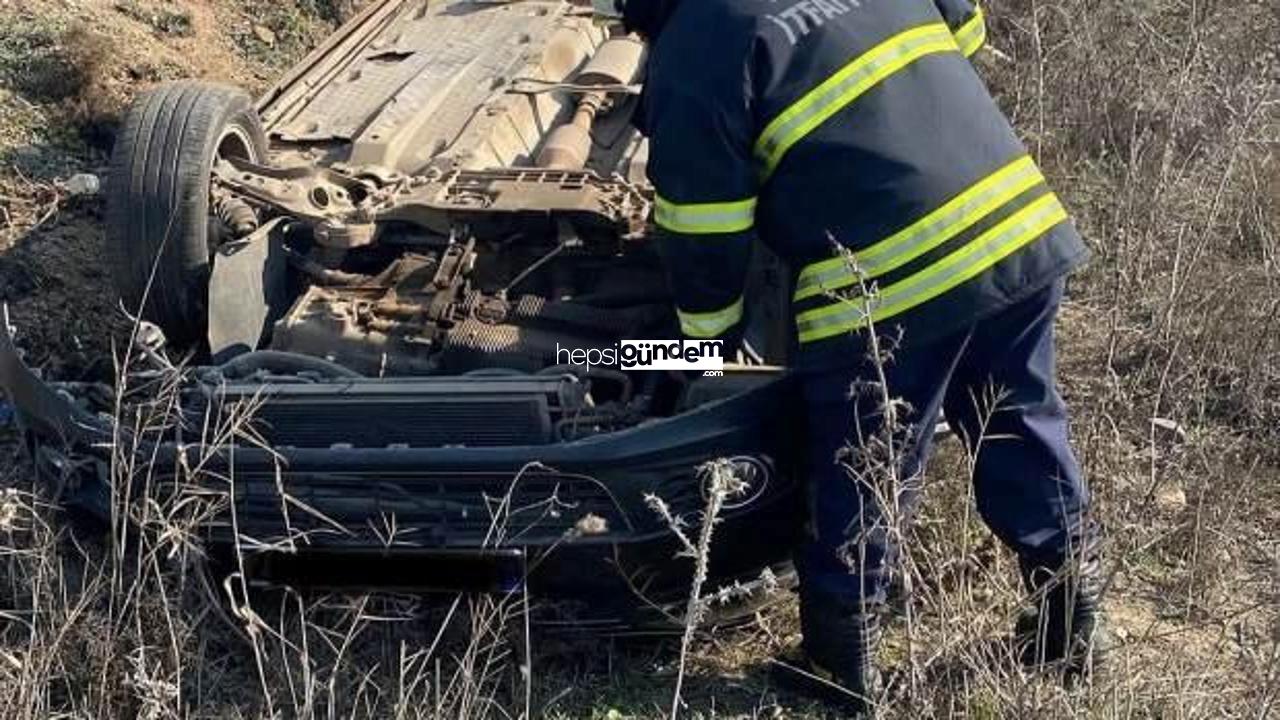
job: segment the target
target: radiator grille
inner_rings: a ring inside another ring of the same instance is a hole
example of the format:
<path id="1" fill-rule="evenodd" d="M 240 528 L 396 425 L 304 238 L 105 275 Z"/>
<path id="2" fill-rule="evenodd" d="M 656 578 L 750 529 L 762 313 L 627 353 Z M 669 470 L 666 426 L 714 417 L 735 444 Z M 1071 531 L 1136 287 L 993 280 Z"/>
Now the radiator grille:
<path id="1" fill-rule="evenodd" d="M 551 443 L 555 421 L 582 406 L 585 390 L 575 379 L 564 377 L 508 376 L 483 378 L 365 379 L 296 384 L 273 382 L 207 386 L 202 404 L 191 407 L 194 415 L 205 413 L 206 408 L 245 403 L 251 424 L 267 443 L 275 447 L 314 448 L 350 447 L 359 448 L 415 447 L 419 448 L 519 446 Z"/>
<path id="2" fill-rule="evenodd" d="M 551 544 L 577 533 L 596 535 L 628 530 L 629 522 L 606 487 L 591 477 L 551 472 L 500 473 L 417 472 L 402 474 L 319 473 L 283 472 L 278 483 L 274 475 L 266 473 L 240 474 L 236 479 L 236 520 L 241 536 L 263 543 L 277 543 L 290 535 L 313 545 L 382 545 L 390 543 L 408 547 L 497 544 L 521 546 Z M 214 526 L 214 540 L 230 540 L 230 522 L 228 517 Z M 278 488 L 282 487 L 290 499 L 284 502 Z"/>
<path id="3" fill-rule="evenodd" d="M 359 404 L 339 401 L 313 400 L 268 401 L 255 415 L 255 426 L 271 444 L 278 446 L 309 447 L 328 447 L 339 443 L 359 447 L 374 448 L 401 445 L 417 447 L 442 447 L 453 446 L 486 447 L 513 445 L 544 444 L 550 440 L 551 425 L 546 401 L 539 397 L 471 398 L 464 401 L 424 397 L 412 399 L 366 401 Z"/>

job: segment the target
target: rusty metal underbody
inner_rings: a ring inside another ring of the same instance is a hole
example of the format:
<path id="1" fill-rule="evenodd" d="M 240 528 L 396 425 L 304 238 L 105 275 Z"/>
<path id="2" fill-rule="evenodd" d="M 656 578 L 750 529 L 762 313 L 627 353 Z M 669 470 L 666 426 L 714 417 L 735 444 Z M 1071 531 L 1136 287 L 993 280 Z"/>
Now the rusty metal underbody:
<path id="1" fill-rule="evenodd" d="M 272 150 L 260 165 L 232 158 L 218 160 L 213 169 L 213 205 L 218 211 L 222 249 L 215 263 L 211 328 L 262 327 L 261 336 L 219 337 L 211 349 L 265 347 L 327 358 L 372 376 L 451 374 L 493 369 L 534 372 L 556 365 L 557 348 L 606 347 L 621 338 L 674 331 L 663 275 L 645 239 L 653 195 L 645 180 L 646 143 L 631 125 L 643 68 L 644 45 L 634 37 L 610 35 L 579 6 L 560 0 L 499 3 L 470 1 L 384 0 L 372 4 L 266 94 L 259 106 Z M 234 266 L 235 249 L 257 243 L 286 255 L 294 273 L 273 278 L 245 257 L 243 270 Z M 263 317 L 243 315 L 237 297 L 290 297 Z M 290 289 L 257 291 L 256 282 Z"/>

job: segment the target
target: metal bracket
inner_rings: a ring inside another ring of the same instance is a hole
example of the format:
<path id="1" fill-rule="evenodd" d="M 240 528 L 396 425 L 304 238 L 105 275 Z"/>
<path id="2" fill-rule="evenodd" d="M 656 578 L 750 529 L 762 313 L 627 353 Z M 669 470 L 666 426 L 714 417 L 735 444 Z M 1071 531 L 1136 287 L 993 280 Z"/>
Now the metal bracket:
<path id="1" fill-rule="evenodd" d="M 551 81 L 534 78 L 518 78 L 513 80 L 511 85 L 504 91 L 510 94 L 535 95 L 559 91 L 571 93 L 602 93 L 608 95 L 622 95 L 637 96 L 641 94 L 643 85 L 639 84 L 585 84 Z"/>

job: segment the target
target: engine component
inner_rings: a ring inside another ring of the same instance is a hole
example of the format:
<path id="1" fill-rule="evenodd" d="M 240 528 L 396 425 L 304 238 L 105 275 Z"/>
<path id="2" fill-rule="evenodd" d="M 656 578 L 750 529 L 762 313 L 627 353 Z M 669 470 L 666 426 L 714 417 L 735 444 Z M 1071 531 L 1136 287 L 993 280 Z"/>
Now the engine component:
<path id="1" fill-rule="evenodd" d="M 472 368 L 503 367 L 535 372 L 562 362 L 561 351 L 609 349 L 618 339 L 641 334 L 642 330 L 665 318 L 670 312 L 666 305 L 642 305 L 624 308 L 600 308 L 569 301 L 553 301 L 537 295 L 524 295 L 512 304 L 489 294 L 470 293 L 455 313 L 461 320 L 448 331 L 442 351 L 442 367 L 447 372 L 461 372 Z"/>
<path id="2" fill-rule="evenodd" d="M 260 350 L 243 354 L 223 364 L 216 369 L 223 378 L 234 379 L 243 379 L 259 372 L 265 372 L 290 375 L 304 373 L 335 379 L 350 379 L 361 378 L 359 374 L 340 365 L 312 356 L 276 351 Z"/>
<path id="3" fill-rule="evenodd" d="M 385 294 L 385 290 L 356 288 L 338 289 L 314 286 L 307 290 L 290 311 L 275 326 L 271 348 L 321 357 L 372 377 L 403 375 L 420 376 L 438 372 L 438 366 L 430 357 L 443 335 L 442 329 L 434 323 L 409 319 L 397 320 L 379 316 L 373 309 Z"/>
<path id="4" fill-rule="evenodd" d="M 284 246 L 285 255 L 291 266 L 308 276 L 313 282 L 323 285 L 358 285 L 370 283 L 370 276 L 348 273 L 329 268 L 305 255 Z"/>
<path id="5" fill-rule="evenodd" d="M 477 368 L 499 367 L 533 373 L 553 364 L 559 349 L 593 348 L 602 349 L 610 343 L 598 339 L 592 340 L 580 336 L 509 324 L 489 324 L 476 319 L 466 319 L 449 331 L 442 352 L 442 366 L 445 371 L 455 373 Z"/>
<path id="6" fill-rule="evenodd" d="M 535 295 L 522 296 L 513 306 L 494 296 L 472 291 L 461 303 L 451 299 L 456 296 L 447 290 L 432 292 L 414 303 L 375 288 L 329 288 L 317 286 L 309 289 L 289 313 L 276 325 L 272 348 L 323 357 L 370 376 L 460 373 L 483 368 L 506 368 L 534 373 L 556 363 L 559 349 L 606 349 L 617 340 L 666 317 L 666 306 L 644 306 L 622 309 L 595 308 L 570 302 L 549 301 Z"/>
<path id="7" fill-rule="evenodd" d="M 323 357 L 374 378 L 390 375 L 429 375 L 439 370 L 431 355 L 443 338 L 448 311 L 463 286 L 463 276 L 475 259 L 472 245 L 451 247 L 439 257 L 413 254 L 404 255 L 379 276 L 357 286 L 335 287 L 311 286 L 275 326 L 271 348 Z"/>
<path id="8" fill-rule="evenodd" d="M 631 307 L 614 309 L 595 307 L 577 302 L 550 301 L 540 296 L 527 295 L 522 297 L 511 311 L 512 322 L 526 322 L 551 327 L 569 328 L 595 333 L 609 337 L 623 337 L 636 334 L 644 328 L 666 317 L 671 311 L 666 305 L 639 305 Z"/>
<path id="9" fill-rule="evenodd" d="M 621 338 L 636 335 L 669 317 L 670 309 L 664 304 L 639 304 L 610 308 L 546 298 L 531 294 L 508 300 L 502 292 L 485 292 L 469 285 L 478 256 L 473 242 L 452 244 L 436 255 L 405 254 L 382 273 L 354 285 L 317 285 L 310 287 L 275 327 L 271 348 L 325 358 L 371 377 L 460 373 L 487 368 L 502 368 L 534 373 L 557 363 L 559 349 L 607 349 Z"/>

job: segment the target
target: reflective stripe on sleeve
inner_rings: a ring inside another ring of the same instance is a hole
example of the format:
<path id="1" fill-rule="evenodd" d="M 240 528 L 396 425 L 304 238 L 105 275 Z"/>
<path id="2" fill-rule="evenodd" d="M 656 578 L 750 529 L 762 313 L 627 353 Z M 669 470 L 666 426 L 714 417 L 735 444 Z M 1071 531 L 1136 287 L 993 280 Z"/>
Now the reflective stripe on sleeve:
<path id="1" fill-rule="evenodd" d="M 920 305 L 976 277 L 1000 261 L 1043 235 L 1056 225 L 1067 220 L 1067 213 L 1057 198 L 1050 193 L 1037 199 L 985 232 L 963 247 L 922 271 L 885 288 L 865 300 L 838 301 L 830 305 L 805 312 L 797 316 L 797 330 L 802 344 L 861 330 L 869 319 L 873 322 L 880 322 Z"/>
<path id="2" fill-rule="evenodd" d="M 656 199 L 655 221 L 659 227 L 670 232 L 684 234 L 715 234 L 740 232 L 750 230 L 754 225 L 754 221 L 757 198 L 751 198 L 731 202 L 696 204 L 676 204 L 659 195 Z"/>
<path id="3" fill-rule="evenodd" d="M 742 297 L 726 308 L 716 311 L 701 313 L 692 313 L 681 310 L 677 311 L 683 333 L 690 338 L 702 339 L 719 337 L 740 322 L 743 316 L 744 300 Z"/>

